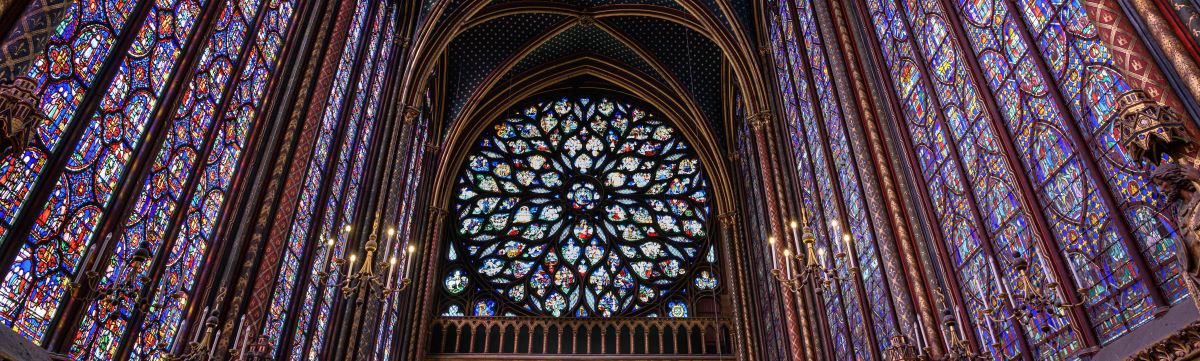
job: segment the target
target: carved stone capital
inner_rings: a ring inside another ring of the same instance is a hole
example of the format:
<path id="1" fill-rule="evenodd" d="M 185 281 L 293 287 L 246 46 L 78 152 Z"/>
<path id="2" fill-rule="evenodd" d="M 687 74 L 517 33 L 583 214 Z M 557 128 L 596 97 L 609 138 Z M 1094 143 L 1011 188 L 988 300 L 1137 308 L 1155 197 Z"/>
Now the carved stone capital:
<path id="1" fill-rule="evenodd" d="M 752 128 L 757 131 L 762 129 L 769 124 L 772 118 L 772 114 L 770 110 L 765 110 L 751 116 L 746 119 L 749 121 Z"/>
<path id="2" fill-rule="evenodd" d="M 32 140 L 35 128 L 43 117 L 36 106 L 37 100 L 33 93 L 35 86 L 33 80 L 22 77 L 18 77 L 8 84 L 0 85 L 0 158 L 19 152 L 25 148 Z"/>
<path id="3" fill-rule="evenodd" d="M 1136 158 L 1158 164 L 1164 154 L 1175 160 L 1193 156 L 1195 140 L 1185 127 L 1182 118 L 1170 108 L 1149 98 L 1145 92 L 1140 90 L 1132 90 L 1121 95 L 1118 101 L 1119 119 L 1116 125 L 1118 140 L 1123 148 Z"/>
<path id="4" fill-rule="evenodd" d="M 410 124 L 416 117 L 420 115 L 420 111 L 417 107 L 409 106 L 405 106 L 405 109 L 403 113 L 403 118 L 404 124 Z"/>
<path id="5" fill-rule="evenodd" d="M 730 226 L 736 224 L 737 218 L 737 212 L 733 211 L 729 211 L 731 212 L 726 212 L 718 215 L 719 222 L 726 226 Z"/>

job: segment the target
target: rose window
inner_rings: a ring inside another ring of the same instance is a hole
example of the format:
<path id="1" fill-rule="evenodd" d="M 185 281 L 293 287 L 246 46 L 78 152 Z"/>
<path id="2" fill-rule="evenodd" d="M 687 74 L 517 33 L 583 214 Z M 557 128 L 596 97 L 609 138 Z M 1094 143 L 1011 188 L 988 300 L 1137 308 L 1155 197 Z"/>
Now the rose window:
<path id="1" fill-rule="evenodd" d="M 587 317 L 642 316 L 689 317 L 689 300 L 697 293 L 714 292 L 717 286 L 714 249 L 709 245 L 709 205 L 707 180 L 693 151 L 671 125 L 632 105 L 606 99 L 564 98 L 533 104 L 503 118 L 485 130 L 474 151 L 467 157 L 452 194 L 451 239 L 442 280 L 447 301 L 441 313 L 445 316 L 541 315 Z"/>

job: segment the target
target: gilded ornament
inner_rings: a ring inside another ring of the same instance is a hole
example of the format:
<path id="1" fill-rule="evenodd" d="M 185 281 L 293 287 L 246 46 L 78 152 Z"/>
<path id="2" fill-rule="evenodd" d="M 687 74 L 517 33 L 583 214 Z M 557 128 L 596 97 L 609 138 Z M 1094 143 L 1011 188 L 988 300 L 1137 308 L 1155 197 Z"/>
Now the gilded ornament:
<path id="1" fill-rule="evenodd" d="M 35 85 L 31 79 L 25 78 L 16 78 L 11 83 L 0 86 L 0 157 L 7 157 L 22 150 L 31 142 L 35 128 L 42 116 L 35 106 L 37 100 L 33 93 Z"/>

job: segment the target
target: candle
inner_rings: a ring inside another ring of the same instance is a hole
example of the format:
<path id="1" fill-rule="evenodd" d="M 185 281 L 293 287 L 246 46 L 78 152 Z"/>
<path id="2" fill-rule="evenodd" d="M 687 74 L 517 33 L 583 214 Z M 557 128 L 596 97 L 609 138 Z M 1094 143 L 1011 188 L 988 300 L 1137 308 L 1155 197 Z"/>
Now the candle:
<path id="1" fill-rule="evenodd" d="M 406 249 L 402 249 L 401 252 L 400 264 L 399 268 L 398 277 L 401 281 L 404 279 L 407 273 L 407 269 L 409 262 L 410 253 Z"/>
<path id="2" fill-rule="evenodd" d="M 238 325 L 233 338 L 235 345 L 234 343 L 235 348 L 240 344 L 241 340 L 242 332 L 242 328 L 244 321 L 244 314 L 239 319 Z"/>
<path id="3" fill-rule="evenodd" d="M 1074 262 L 1070 262 L 1071 263 L 1068 267 L 1072 274 L 1074 281 L 1078 288 L 1085 288 L 1086 286 L 1082 279 L 1075 268 Z M 1076 259 L 1076 253 L 1069 253 L 1068 255 L 1071 259 L 1073 261 Z"/>
<path id="4" fill-rule="evenodd" d="M 791 279 L 792 273 L 790 257 L 790 249 L 785 248 L 783 252 L 784 256 L 784 262 L 785 264 L 786 276 Z"/>
<path id="5" fill-rule="evenodd" d="M 192 342 L 194 343 L 198 343 L 200 337 L 203 332 L 202 330 L 196 330 L 199 332 L 195 332 L 194 338 Z M 209 308 L 207 306 L 200 315 L 201 315 L 201 319 L 205 318 L 208 314 L 208 312 Z"/>
<path id="6" fill-rule="evenodd" d="M 407 271 L 410 267 L 412 255 L 415 253 L 415 245 L 408 245 L 404 263 L 404 265 L 402 268 L 402 274 L 407 276 L 408 272 Z"/>
<path id="7" fill-rule="evenodd" d="M 76 266 L 75 271 L 71 278 L 71 282 L 78 284 L 82 282 L 82 277 L 84 270 L 90 263 L 91 256 L 95 253 L 96 246 L 95 242 L 84 252 L 82 262 Z"/>
<path id="8" fill-rule="evenodd" d="M 246 349 L 249 342 L 248 339 L 249 332 L 247 332 L 243 337 L 241 342 L 240 343 L 239 354 L 242 358 L 246 358 Z"/>
<path id="9" fill-rule="evenodd" d="M 984 291 L 983 287 L 981 286 L 978 278 L 972 279 L 972 283 L 976 289 L 976 291 L 979 295 L 982 300 L 984 305 L 986 309 L 991 309 L 990 303 L 988 299 L 988 295 Z"/>
<path id="10" fill-rule="evenodd" d="M 215 336 L 212 340 L 212 344 L 210 345 L 209 358 L 210 360 L 214 357 L 216 346 L 221 335 L 222 330 L 218 330 Z"/>
<path id="11" fill-rule="evenodd" d="M 954 309 L 955 310 L 954 314 L 957 328 L 953 331 L 960 340 L 965 340 L 965 335 L 963 332 L 963 328 L 965 328 L 964 324 L 961 320 L 961 316 L 959 312 L 958 306 L 955 306 Z"/>
<path id="12" fill-rule="evenodd" d="M 102 243 L 99 249 L 102 252 L 106 249 L 112 237 L 112 232 L 110 232 L 106 234 L 106 235 L 102 242 Z"/>
<path id="13" fill-rule="evenodd" d="M 843 238 L 847 255 L 849 262 L 851 268 L 857 268 L 857 262 L 853 247 L 851 240 L 851 235 L 847 233 L 848 234 L 843 234 Z"/>
<path id="14" fill-rule="evenodd" d="M 798 224 L 795 220 L 790 223 L 793 239 L 793 243 L 796 250 L 797 248 L 797 252 L 802 252 L 801 250 L 805 249 L 802 244 L 802 240 L 799 233 Z"/>
<path id="15" fill-rule="evenodd" d="M 105 235 L 105 237 L 102 242 L 100 247 L 96 251 L 96 258 L 98 258 L 100 254 L 104 252 L 107 248 L 112 236 L 111 232 Z M 99 266 L 103 262 L 93 261 L 91 264 L 90 270 L 95 271 Z"/>
<path id="16" fill-rule="evenodd" d="M 778 269 L 777 261 L 777 257 L 775 249 L 775 238 L 772 236 L 768 238 L 769 247 L 771 254 L 772 265 L 772 269 Z"/>
<path id="17" fill-rule="evenodd" d="M 356 256 L 355 254 L 351 254 L 349 259 L 348 266 L 347 277 L 353 277 L 354 271 L 353 267 L 356 260 Z"/>
<path id="18" fill-rule="evenodd" d="M 323 265 L 328 265 L 332 256 L 334 252 L 334 241 L 333 237 L 328 237 L 327 235 L 326 240 L 326 249 L 325 256 L 323 261 Z"/>
<path id="19" fill-rule="evenodd" d="M 827 258 L 826 249 L 824 248 L 819 248 L 818 251 L 818 257 L 822 266 L 828 269 L 829 267 Z"/>
<path id="20" fill-rule="evenodd" d="M 173 341 L 170 349 L 172 353 L 178 353 L 179 349 L 178 350 L 181 340 L 185 337 L 174 337 Z M 186 318 L 181 323 L 178 329 L 180 333 L 184 333 L 187 331 L 188 321 Z M 182 334 L 175 336 L 183 336 Z"/>
<path id="21" fill-rule="evenodd" d="M 394 256 L 389 261 L 389 269 L 388 276 L 386 284 L 386 287 L 391 288 L 396 266 L 397 260 Z"/>
<path id="22" fill-rule="evenodd" d="M 926 346 L 924 335 L 925 330 L 922 319 L 918 316 L 916 320 L 918 328 L 917 333 L 916 331 L 917 337 L 918 351 L 923 354 L 923 350 Z"/>
<path id="23" fill-rule="evenodd" d="M 991 275 L 994 281 L 999 285 L 1000 291 L 1006 295 L 1007 300 L 1012 308 L 1016 308 L 1016 304 L 1013 298 L 1012 292 L 1009 292 L 1007 285 L 1001 277 L 999 277 L 999 273 L 996 266 L 996 261 L 990 257 L 987 257 L 986 260 L 990 267 Z"/>
<path id="24" fill-rule="evenodd" d="M 1044 257 L 1039 257 L 1037 261 L 1038 261 L 1041 266 L 1043 272 L 1048 282 L 1055 282 L 1055 278 L 1053 273 L 1048 266 L 1048 262 L 1046 262 Z M 1040 251 L 1038 254 L 1040 255 Z M 1033 261 L 1035 260 L 1030 260 Z"/>

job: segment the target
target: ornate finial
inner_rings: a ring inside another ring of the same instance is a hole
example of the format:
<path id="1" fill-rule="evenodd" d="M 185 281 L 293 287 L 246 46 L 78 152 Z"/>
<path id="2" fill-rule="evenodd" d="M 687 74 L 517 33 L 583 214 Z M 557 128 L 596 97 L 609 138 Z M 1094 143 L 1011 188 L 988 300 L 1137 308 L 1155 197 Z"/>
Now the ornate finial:
<path id="1" fill-rule="evenodd" d="M 420 111 L 419 108 L 412 106 L 406 106 L 403 115 L 403 120 L 405 124 L 411 123 L 416 117 L 420 115 Z"/>
<path id="2" fill-rule="evenodd" d="M 1155 165 L 1160 163 L 1164 154 L 1173 159 L 1178 159 L 1186 153 L 1188 148 L 1196 145 L 1196 141 L 1184 126 L 1183 120 L 1170 108 L 1154 101 L 1142 90 L 1131 90 L 1121 95 L 1117 102 L 1120 113 L 1120 119 L 1115 126 L 1121 146 L 1132 155 L 1137 158 L 1146 160 Z"/>
<path id="3" fill-rule="evenodd" d="M 21 151 L 30 143 L 34 134 L 34 129 L 43 117 L 35 106 L 37 99 L 33 94 L 35 87 L 33 80 L 22 77 L 18 77 L 8 84 L 0 86 L 0 157 L 6 157 Z"/>

